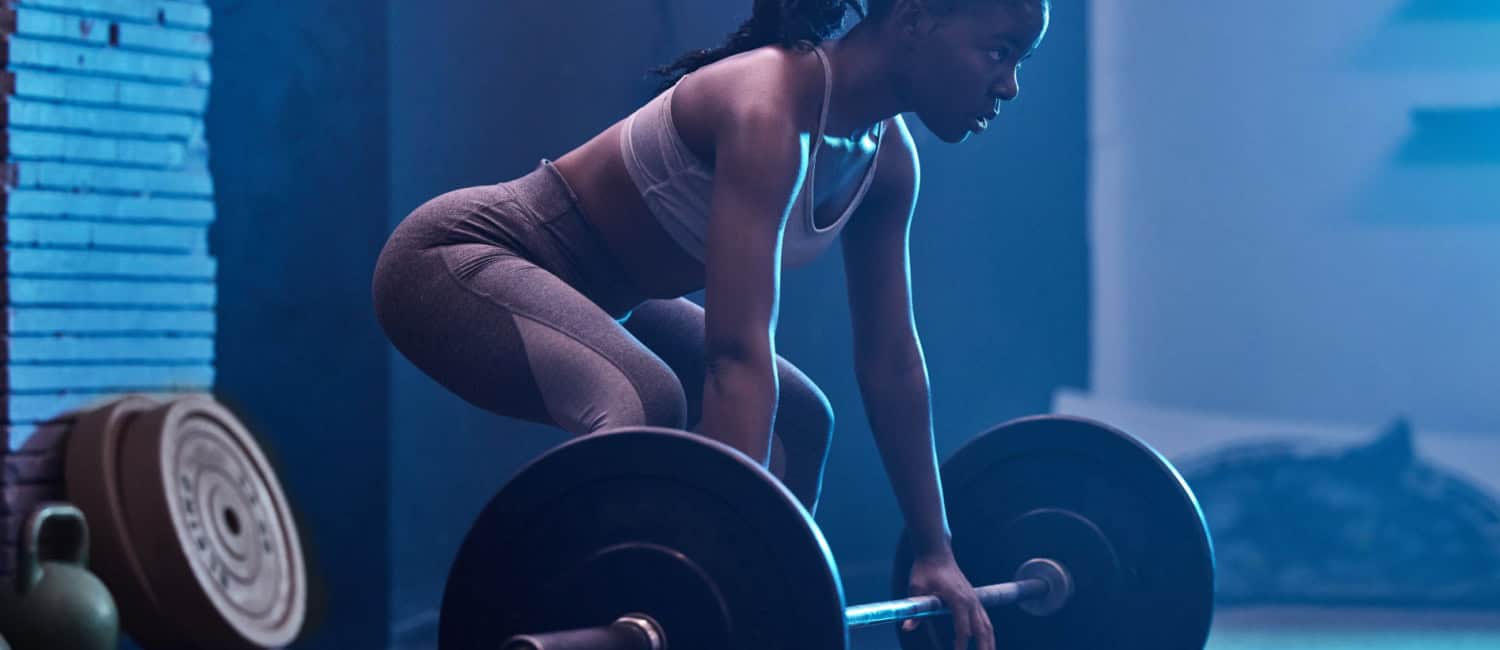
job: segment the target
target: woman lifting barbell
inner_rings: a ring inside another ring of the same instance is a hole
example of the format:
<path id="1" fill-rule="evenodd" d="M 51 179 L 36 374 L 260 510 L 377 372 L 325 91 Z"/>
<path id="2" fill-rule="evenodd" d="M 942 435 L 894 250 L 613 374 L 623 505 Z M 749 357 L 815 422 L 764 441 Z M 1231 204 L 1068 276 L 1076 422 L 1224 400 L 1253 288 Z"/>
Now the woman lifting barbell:
<path id="1" fill-rule="evenodd" d="M 420 205 L 394 230 L 379 258 L 372 283 L 377 320 L 395 347 L 417 367 L 469 403 L 498 414 L 557 426 L 578 435 L 624 426 L 690 427 L 742 451 L 773 471 L 811 512 L 817 504 L 833 423 L 832 409 L 818 386 L 774 351 L 780 268 L 805 264 L 842 236 L 857 374 L 880 454 L 919 553 L 910 577 L 913 595 L 937 595 L 952 608 L 959 644 L 994 648 L 990 622 L 952 556 L 934 452 L 925 365 L 911 310 L 906 239 L 918 192 L 919 158 L 901 113 L 914 113 L 937 138 L 953 144 L 984 130 L 1003 102 L 1017 97 L 1019 66 L 1042 41 L 1049 19 L 1049 0 L 867 0 L 755 0 L 752 16 L 718 49 L 691 52 L 661 70 L 664 92 L 587 142 L 515 180 L 447 192 Z M 834 39 L 850 9 L 863 16 L 846 34 Z M 704 308 L 682 296 L 703 288 Z"/>

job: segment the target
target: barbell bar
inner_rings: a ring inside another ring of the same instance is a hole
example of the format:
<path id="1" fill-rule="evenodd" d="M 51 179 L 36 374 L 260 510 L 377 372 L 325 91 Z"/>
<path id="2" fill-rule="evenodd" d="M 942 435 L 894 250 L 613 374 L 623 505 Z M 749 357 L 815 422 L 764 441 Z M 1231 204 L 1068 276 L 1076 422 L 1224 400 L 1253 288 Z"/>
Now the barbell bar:
<path id="1" fill-rule="evenodd" d="M 671 636 L 650 614 L 630 613 L 605 626 L 516 636 L 502 644 L 501 650 L 668 650 Z M 982 586 L 975 590 L 981 605 L 986 608 L 1014 605 L 1022 606 L 1031 615 L 1046 616 L 1062 608 L 1072 594 L 1072 581 L 1065 567 L 1051 560 L 1039 558 L 1027 561 L 1018 570 L 1014 581 Z M 918 596 L 852 606 L 845 609 L 845 623 L 848 628 L 855 629 L 911 619 L 950 614 L 950 610 L 936 596 Z"/>

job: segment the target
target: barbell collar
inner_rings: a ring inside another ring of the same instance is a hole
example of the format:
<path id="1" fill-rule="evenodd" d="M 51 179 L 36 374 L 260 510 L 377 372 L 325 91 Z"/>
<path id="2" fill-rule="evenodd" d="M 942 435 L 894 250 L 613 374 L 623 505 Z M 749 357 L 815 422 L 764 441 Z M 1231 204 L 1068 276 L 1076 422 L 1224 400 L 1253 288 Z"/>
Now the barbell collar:
<path id="1" fill-rule="evenodd" d="M 518 635 L 507 640 L 500 650 L 667 650 L 665 635 L 659 624 L 655 620 L 644 614 L 627 614 L 606 626 L 536 634 Z"/>

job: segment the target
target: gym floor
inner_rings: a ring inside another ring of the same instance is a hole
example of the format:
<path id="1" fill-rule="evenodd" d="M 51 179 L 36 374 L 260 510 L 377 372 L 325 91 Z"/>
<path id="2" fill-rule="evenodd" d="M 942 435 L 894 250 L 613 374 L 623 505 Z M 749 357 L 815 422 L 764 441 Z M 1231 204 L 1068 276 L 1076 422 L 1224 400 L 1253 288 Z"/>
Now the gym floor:
<path id="1" fill-rule="evenodd" d="M 1238 608 L 1218 610 L 1207 650 L 1493 650 L 1500 647 L 1500 611 L 1473 613 L 1421 612 L 1402 610 L 1340 610 L 1309 608 Z M 862 629 L 850 636 L 853 650 L 900 650 L 893 633 L 888 627 Z"/>

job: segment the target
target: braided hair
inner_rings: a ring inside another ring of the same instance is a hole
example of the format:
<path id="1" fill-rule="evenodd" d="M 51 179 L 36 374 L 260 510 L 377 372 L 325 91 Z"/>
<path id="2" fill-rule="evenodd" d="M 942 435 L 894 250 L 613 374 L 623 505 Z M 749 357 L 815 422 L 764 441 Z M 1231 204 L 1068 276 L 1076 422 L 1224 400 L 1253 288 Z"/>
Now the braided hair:
<path id="1" fill-rule="evenodd" d="M 717 48 L 701 49 L 688 52 L 672 63 L 652 70 L 665 78 L 659 91 L 670 87 L 685 74 L 730 56 L 775 43 L 794 48 L 806 43 L 817 44 L 838 33 L 843 27 L 847 12 L 852 10 L 863 18 L 865 11 L 859 0 L 754 0 L 752 15 L 735 31 L 729 34 L 725 43 Z"/>
<path id="2" fill-rule="evenodd" d="M 883 19 L 893 7 L 894 0 L 866 0 L 867 9 L 861 13 L 863 18 L 875 20 Z M 954 10 L 966 4 L 971 4 L 975 0 L 935 0 L 931 3 L 931 8 L 941 13 Z M 1050 11 L 1051 5 L 1050 0 L 1029 0 L 1036 3 L 1040 8 Z M 1028 0 L 989 0 L 1015 5 L 1025 4 Z"/>
<path id="3" fill-rule="evenodd" d="M 716 48 L 691 50 L 670 64 L 652 70 L 665 78 L 657 92 L 663 91 L 675 84 L 683 75 L 727 57 L 767 45 L 778 44 L 791 48 L 820 43 L 838 33 L 843 27 L 847 13 L 852 10 L 862 19 L 883 19 L 893 7 L 894 0 L 773 0 L 754 0 L 751 17 L 730 34 L 724 44 Z M 933 0 L 934 9 L 949 11 L 957 7 L 978 0 Z M 1044 9 L 1050 7 L 1050 0 L 987 0 L 1015 4 L 1038 2 Z"/>

